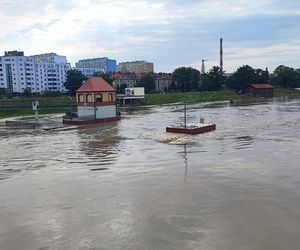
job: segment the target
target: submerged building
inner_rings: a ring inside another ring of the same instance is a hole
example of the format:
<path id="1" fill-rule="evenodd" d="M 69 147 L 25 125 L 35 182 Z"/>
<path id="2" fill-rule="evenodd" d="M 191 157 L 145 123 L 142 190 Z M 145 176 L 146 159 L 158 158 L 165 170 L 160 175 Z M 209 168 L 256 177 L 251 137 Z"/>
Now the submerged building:
<path id="1" fill-rule="evenodd" d="M 62 121 L 66 124 L 75 124 L 79 125 L 96 123 L 101 122 L 106 122 L 115 121 L 120 119 L 117 112 L 116 90 L 101 77 L 90 77 L 76 92 L 76 96 L 78 113 L 76 117 L 67 117 Z"/>

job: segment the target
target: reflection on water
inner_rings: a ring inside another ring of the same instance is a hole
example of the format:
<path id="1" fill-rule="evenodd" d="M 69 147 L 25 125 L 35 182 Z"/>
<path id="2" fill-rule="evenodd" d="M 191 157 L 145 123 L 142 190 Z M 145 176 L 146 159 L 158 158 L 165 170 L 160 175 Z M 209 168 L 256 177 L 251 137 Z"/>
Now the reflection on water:
<path id="1" fill-rule="evenodd" d="M 183 153 L 184 165 L 185 170 L 184 177 L 184 181 L 187 182 L 188 166 L 188 159 L 187 148 L 187 144 L 183 144 L 183 149 L 184 149 Z"/>
<path id="2" fill-rule="evenodd" d="M 85 126 L 78 129 L 79 142 L 80 146 L 80 151 L 86 154 L 90 161 L 85 162 L 81 162 L 87 164 L 87 166 L 91 166 L 94 170 L 98 166 L 108 166 L 113 164 L 117 157 L 118 151 L 118 145 L 121 139 L 118 133 L 118 128 L 117 123 L 112 123 L 110 124 L 98 124 L 91 126 Z M 79 161 L 82 157 L 81 155 L 78 158 Z M 75 160 L 74 158 L 71 160 Z"/>
<path id="3" fill-rule="evenodd" d="M 164 131 L 165 127 L 182 119 L 181 106 L 153 107 L 124 114 L 120 122 L 53 131 L 33 130 L 13 130 L 0 126 L 0 190 L 0 249 L 182 249 L 273 249 L 298 249 L 300 244 L 299 236 L 300 226 L 300 166 L 300 99 L 256 102 L 192 104 L 188 106 L 189 122 L 198 122 L 200 117 L 217 124 L 217 131 L 196 136 L 176 135 L 167 138 Z"/>

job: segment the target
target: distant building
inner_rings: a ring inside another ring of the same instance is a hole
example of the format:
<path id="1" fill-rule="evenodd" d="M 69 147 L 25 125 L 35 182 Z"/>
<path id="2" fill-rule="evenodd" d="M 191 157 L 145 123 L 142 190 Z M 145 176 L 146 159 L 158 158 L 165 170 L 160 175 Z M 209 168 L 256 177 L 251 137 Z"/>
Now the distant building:
<path id="1" fill-rule="evenodd" d="M 66 90 L 63 85 L 66 80 L 66 72 L 71 68 L 65 56 L 60 56 L 55 53 L 50 53 L 31 56 L 24 56 L 24 52 L 20 51 L 6 51 L 4 56 L 0 56 L 0 88 L 5 88 L 8 92 L 15 93 L 22 93 L 26 88 L 30 88 L 32 92 L 37 93 L 48 91 L 54 91 L 65 92 Z"/>
<path id="2" fill-rule="evenodd" d="M 155 73 L 154 75 L 156 90 L 156 92 L 165 92 L 169 91 L 170 87 L 172 83 L 172 74 L 170 73 Z"/>
<path id="3" fill-rule="evenodd" d="M 109 73 L 116 72 L 117 69 L 116 64 L 116 60 L 108 59 L 107 57 L 104 57 L 100 58 L 96 58 L 79 60 L 75 65 L 75 68 L 80 71 L 85 75 L 88 77 L 92 76 L 95 73 L 100 72 Z"/>
<path id="4" fill-rule="evenodd" d="M 131 88 L 136 86 L 138 82 L 138 81 L 141 77 L 141 76 L 134 73 L 124 73 L 119 72 L 112 74 L 113 80 L 114 78 L 113 86 L 118 87 L 119 87 L 122 85 L 126 85 L 126 87 Z"/>
<path id="5" fill-rule="evenodd" d="M 139 105 L 144 98 L 145 94 L 145 90 L 144 87 L 136 87 L 132 88 L 125 88 L 124 94 L 118 94 L 117 97 L 117 101 L 119 105 Z"/>
<path id="6" fill-rule="evenodd" d="M 147 62 L 144 60 L 142 61 L 137 61 L 127 62 L 123 62 L 118 64 L 117 71 L 124 73 L 128 72 L 129 73 L 150 73 L 154 72 L 154 64 L 149 62 Z"/>
<path id="7" fill-rule="evenodd" d="M 113 74 L 112 75 L 112 76 L 114 80 L 113 85 L 117 88 L 118 88 L 122 85 L 126 85 L 126 87 L 131 88 L 136 87 L 139 81 L 142 77 L 146 75 L 146 73 L 126 73 L 118 72 Z M 172 83 L 172 74 L 170 73 L 153 73 L 153 75 L 155 82 L 155 91 L 158 92 L 165 92 L 169 91 L 170 88 Z"/>
<path id="8" fill-rule="evenodd" d="M 260 97 L 267 98 L 272 98 L 273 96 L 273 86 L 269 84 L 250 84 L 247 89 L 247 93 L 252 95 L 258 98 L 262 98 Z"/>

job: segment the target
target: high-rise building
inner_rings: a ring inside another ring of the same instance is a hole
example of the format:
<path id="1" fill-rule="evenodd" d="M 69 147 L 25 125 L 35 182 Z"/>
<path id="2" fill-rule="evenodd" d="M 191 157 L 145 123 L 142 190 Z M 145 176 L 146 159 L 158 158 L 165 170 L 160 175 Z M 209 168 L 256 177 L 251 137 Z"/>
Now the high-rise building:
<path id="1" fill-rule="evenodd" d="M 24 52 L 20 51 L 9 51 L 5 52 L 4 56 L 0 56 L 0 88 L 4 88 L 13 93 L 22 93 L 26 88 L 30 88 L 32 92 L 38 93 L 46 91 L 52 91 L 67 92 L 63 85 L 66 80 L 66 72 L 71 68 L 65 56 L 60 56 L 55 53 L 50 53 L 31 56 L 24 56 Z"/>
<path id="2" fill-rule="evenodd" d="M 101 58 L 83 59 L 78 61 L 75 65 L 75 68 L 80 71 L 85 75 L 89 77 L 98 72 L 111 73 L 116 71 L 116 60 L 108 59 L 107 57 L 103 57 Z"/>
<path id="3" fill-rule="evenodd" d="M 139 73 L 149 73 L 154 72 L 154 64 L 149 62 L 146 62 L 144 59 L 143 61 L 139 61 L 125 62 L 119 63 L 117 69 L 120 72 Z"/>

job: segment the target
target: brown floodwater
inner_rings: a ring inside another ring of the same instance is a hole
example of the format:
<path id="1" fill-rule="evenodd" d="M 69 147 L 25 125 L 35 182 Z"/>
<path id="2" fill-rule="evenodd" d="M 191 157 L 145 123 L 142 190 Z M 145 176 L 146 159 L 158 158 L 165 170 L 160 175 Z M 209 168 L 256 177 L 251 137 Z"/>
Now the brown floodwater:
<path id="1" fill-rule="evenodd" d="M 222 249 L 256 250 L 300 249 L 300 99 L 279 99 L 271 101 L 256 102 L 196 104 L 188 106 L 188 120 L 194 122 L 203 116 L 207 122 L 215 122 L 218 128 L 215 132 L 194 136 L 182 136 L 169 143 L 161 143 L 159 138 L 165 138 L 164 127 L 182 120 L 182 106 L 151 107 L 124 114 L 120 122 L 54 130 L 18 130 L 0 126 L 0 250 L 65 249 L 195 249 L 213 250 Z M 60 122 L 60 118 L 53 118 L 56 122 Z"/>

